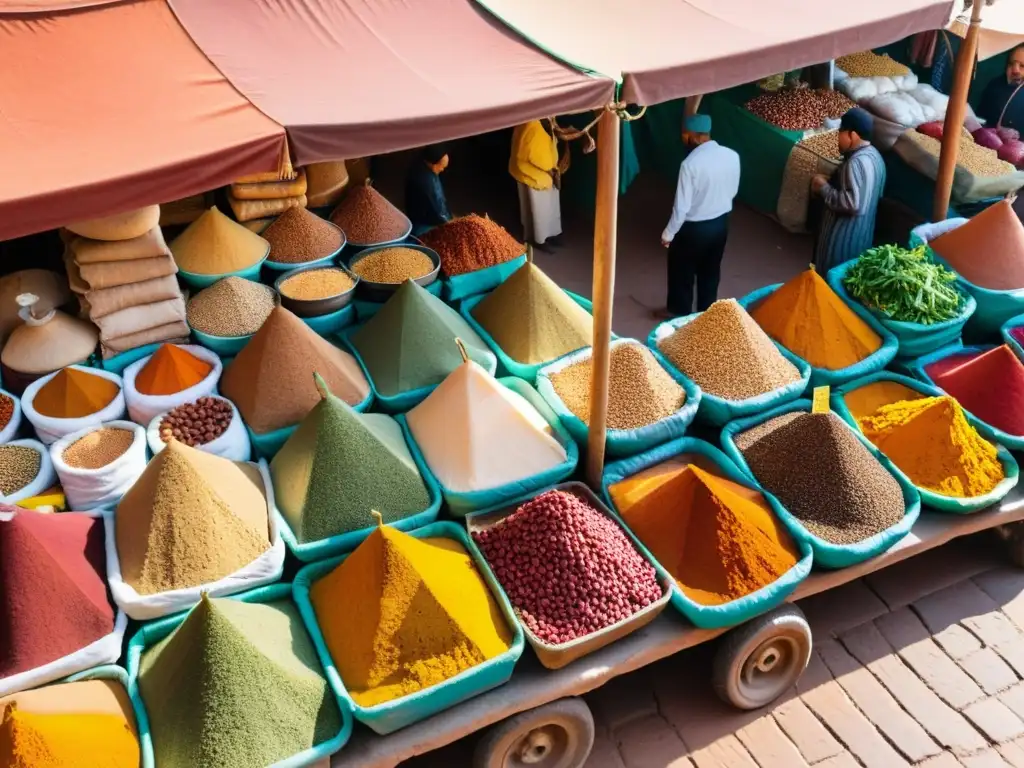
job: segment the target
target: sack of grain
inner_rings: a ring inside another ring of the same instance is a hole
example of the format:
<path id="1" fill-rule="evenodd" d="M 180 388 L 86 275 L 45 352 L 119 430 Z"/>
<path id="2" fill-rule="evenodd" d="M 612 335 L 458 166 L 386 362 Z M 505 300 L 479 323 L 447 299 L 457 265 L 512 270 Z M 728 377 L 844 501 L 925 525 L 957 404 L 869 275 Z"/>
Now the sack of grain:
<path id="1" fill-rule="evenodd" d="M 300 196 L 305 194 L 307 190 L 307 180 L 305 172 L 300 170 L 294 179 L 265 182 L 236 182 L 231 185 L 231 194 L 237 200 L 273 200 Z"/>
<path id="2" fill-rule="evenodd" d="M 69 224 L 65 227 L 75 234 L 95 240 L 108 241 L 127 240 L 140 237 L 159 225 L 160 213 L 159 204 L 145 207 L 104 217 Z"/>
<path id="3" fill-rule="evenodd" d="M 241 222 L 262 218 L 279 214 L 292 207 L 306 207 L 307 203 L 305 195 L 274 199 L 246 200 L 237 199 L 229 190 L 228 201 L 236 219 Z"/>
<path id="4" fill-rule="evenodd" d="M 64 436 L 50 446 L 50 457 L 70 508 L 82 511 L 113 507 L 144 471 L 147 462 L 145 432 L 141 426 L 128 421 L 117 420 L 97 425 L 93 425 Z"/>

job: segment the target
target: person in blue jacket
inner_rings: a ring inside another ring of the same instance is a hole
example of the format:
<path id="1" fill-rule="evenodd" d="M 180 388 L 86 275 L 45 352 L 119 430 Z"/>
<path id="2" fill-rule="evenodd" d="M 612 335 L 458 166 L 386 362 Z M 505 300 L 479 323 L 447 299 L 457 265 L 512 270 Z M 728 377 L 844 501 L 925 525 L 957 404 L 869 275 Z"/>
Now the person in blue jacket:
<path id="1" fill-rule="evenodd" d="M 984 118 L 988 126 L 996 127 L 1002 117 L 1001 125 L 1024 132 L 1024 93 L 1019 92 L 1024 90 L 1024 44 L 1020 44 L 1009 52 L 1006 68 L 1004 74 L 996 77 L 986 86 L 977 112 L 978 116 Z"/>
<path id="2" fill-rule="evenodd" d="M 439 143 L 422 149 L 410 168 L 406 179 L 405 196 L 405 211 L 413 226 L 412 234 L 417 235 L 451 220 L 452 216 L 448 208 L 446 197 L 439 175 L 448 167 L 449 161 L 447 148 Z"/>

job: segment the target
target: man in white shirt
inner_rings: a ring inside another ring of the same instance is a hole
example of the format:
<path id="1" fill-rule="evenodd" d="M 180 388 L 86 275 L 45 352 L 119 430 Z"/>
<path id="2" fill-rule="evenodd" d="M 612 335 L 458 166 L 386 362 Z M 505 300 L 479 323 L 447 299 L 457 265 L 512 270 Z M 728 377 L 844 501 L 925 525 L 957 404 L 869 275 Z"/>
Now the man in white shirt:
<path id="1" fill-rule="evenodd" d="M 730 214 L 739 188 L 740 162 L 738 154 L 711 139 L 711 117 L 699 113 L 684 120 L 683 141 L 691 151 L 681 164 L 672 214 L 662 236 L 662 245 L 668 249 L 668 292 L 666 308 L 655 313 L 658 318 L 679 317 L 693 312 L 694 286 L 696 282 L 696 312 L 704 311 L 716 300 L 722 259 L 727 240 Z"/>

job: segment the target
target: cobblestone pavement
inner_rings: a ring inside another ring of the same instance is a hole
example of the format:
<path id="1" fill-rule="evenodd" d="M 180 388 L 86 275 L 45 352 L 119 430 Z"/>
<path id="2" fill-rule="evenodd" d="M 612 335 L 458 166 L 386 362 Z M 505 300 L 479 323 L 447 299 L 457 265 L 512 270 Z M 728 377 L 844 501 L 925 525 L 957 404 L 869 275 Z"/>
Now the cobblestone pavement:
<path id="1" fill-rule="evenodd" d="M 715 698 L 707 676 L 713 647 L 699 647 L 613 681 L 586 697 L 597 722 L 597 741 L 585 768 L 898 768 L 912 765 L 924 768 L 1024 768 L 1024 572 L 1007 565 L 999 542 L 989 534 L 980 534 L 950 544 L 800 603 L 812 627 L 815 647 L 810 664 L 796 687 L 770 706 L 754 712 L 738 712 Z M 468 767 L 472 744 L 465 742 L 403 764 L 403 768 Z"/>

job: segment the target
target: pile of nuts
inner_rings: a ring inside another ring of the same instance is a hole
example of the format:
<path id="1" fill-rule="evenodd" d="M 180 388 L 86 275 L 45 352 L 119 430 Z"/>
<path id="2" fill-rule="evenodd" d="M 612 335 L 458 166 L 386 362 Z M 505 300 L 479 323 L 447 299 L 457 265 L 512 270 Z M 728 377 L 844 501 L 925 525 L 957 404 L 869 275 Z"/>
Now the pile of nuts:
<path id="1" fill-rule="evenodd" d="M 827 89 L 815 90 L 804 88 L 798 88 L 760 94 L 746 103 L 745 108 L 765 121 L 783 129 L 792 131 L 813 129 L 821 126 L 826 119 L 838 119 L 856 104 L 840 92 Z"/>
<path id="2" fill-rule="evenodd" d="M 959 145 L 958 165 L 976 176 L 983 177 L 995 177 L 1016 172 L 1015 166 L 1000 159 L 996 151 L 977 144 L 967 131 L 961 131 Z M 939 157 L 941 150 L 941 142 L 936 139 L 912 129 L 903 135 L 933 156 Z"/>
<path id="3" fill-rule="evenodd" d="M 200 398 L 194 402 L 178 406 L 169 412 L 161 421 L 159 427 L 159 437 L 165 444 L 173 438 L 193 448 L 211 442 L 223 434 L 230 425 L 233 415 L 232 405 L 228 401 L 221 398 L 208 396 Z"/>
<path id="4" fill-rule="evenodd" d="M 372 187 L 368 184 L 350 189 L 330 217 L 331 221 L 342 229 L 352 245 L 370 245 L 397 240 L 407 235 L 410 229 L 409 221 L 403 213 Z"/>
<path id="5" fill-rule="evenodd" d="M 832 130 L 807 136 L 800 141 L 797 145 L 807 149 L 820 157 L 830 160 L 839 161 L 842 157 L 839 147 L 838 140 L 838 130 Z"/>
<path id="6" fill-rule="evenodd" d="M 24 446 L 2 445 L 0 449 L 0 495 L 8 496 L 22 489 L 28 485 L 38 476 L 41 466 L 41 454 L 33 448 Z"/>
<path id="7" fill-rule="evenodd" d="M 852 77 L 873 77 L 877 76 L 892 77 L 901 77 L 910 74 L 909 68 L 886 55 L 879 55 L 869 50 L 840 57 L 835 62 L 836 67 Z"/>
<path id="8" fill-rule="evenodd" d="M 473 537 L 526 627 L 543 642 L 556 645 L 575 640 L 627 619 L 661 598 L 663 593 L 652 565 L 641 555 L 618 525 L 578 496 L 562 490 L 551 490 L 524 504 L 512 514 L 488 529 L 474 532 Z"/>

